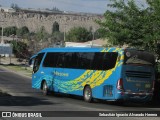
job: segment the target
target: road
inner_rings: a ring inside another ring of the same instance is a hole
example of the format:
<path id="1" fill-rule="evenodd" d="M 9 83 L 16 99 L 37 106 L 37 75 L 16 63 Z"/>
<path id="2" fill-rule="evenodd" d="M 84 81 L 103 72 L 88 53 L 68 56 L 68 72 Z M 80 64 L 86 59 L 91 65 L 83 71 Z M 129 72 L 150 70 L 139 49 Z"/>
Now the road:
<path id="1" fill-rule="evenodd" d="M 99 101 L 92 103 L 87 103 L 82 100 L 82 98 L 77 97 L 73 96 L 61 95 L 55 95 L 43 96 L 40 90 L 36 90 L 31 88 L 31 78 L 20 75 L 2 68 L 0 68 L 0 89 L 8 93 L 9 95 L 4 96 L 0 96 L 0 111 L 63 111 L 59 113 L 54 113 L 58 116 L 63 116 L 62 113 L 66 116 L 69 115 L 69 116 L 73 116 L 79 113 L 73 112 L 69 112 L 70 111 L 84 111 L 90 116 L 94 116 L 95 114 L 94 112 L 92 113 L 86 111 L 160 111 L 160 106 L 136 104 L 127 103 L 123 105 L 111 105 L 104 101 Z M 133 119 L 137 119 L 139 118 L 135 118 Z M 64 111 L 69 111 L 67 112 Z M 146 116 L 145 119 L 146 120 Z"/>

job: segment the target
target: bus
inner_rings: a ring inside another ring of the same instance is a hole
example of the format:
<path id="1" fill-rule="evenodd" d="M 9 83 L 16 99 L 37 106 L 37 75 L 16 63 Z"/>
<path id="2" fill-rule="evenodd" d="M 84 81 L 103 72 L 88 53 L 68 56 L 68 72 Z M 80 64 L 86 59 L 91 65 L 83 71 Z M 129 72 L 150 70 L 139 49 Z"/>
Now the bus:
<path id="1" fill-rule="evenodd" d="M 127 49 L 119 48 L 85 48 L 69 47 L 67 48 L 46 48 L 42 50 L 32 57 L 34 60 L 32 79 L 32 88 L 38 89 L 42 90 L 44 95 L 46 95 L 50 92 L 70 94 L 73 95 L 82 96 L 86 102 L 90 102 L 94 99 L 99 99 L 109 101 L 127 101 L 144 102 L 148 102 L 152 99 L 154 87 L 155 75 L 155 60 L 154 55 L 146 51 L 126 48 Z"/>

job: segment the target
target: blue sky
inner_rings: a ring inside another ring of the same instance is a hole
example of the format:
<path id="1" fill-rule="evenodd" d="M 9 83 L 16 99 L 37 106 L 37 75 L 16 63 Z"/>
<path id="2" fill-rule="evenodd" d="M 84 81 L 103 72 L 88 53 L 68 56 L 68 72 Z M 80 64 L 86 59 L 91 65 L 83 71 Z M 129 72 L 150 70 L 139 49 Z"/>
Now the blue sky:
<path id="1" fill-rule="evenodd" d="M 10 7 L 12 3 L 18 4 L 19 7 L 26 8 L 45 8 L 43 9 L 47 8 L 51 8 L 50 9 L 56 6 L 58 8 L 61 10 L 66 11 L 82 12 L 97 13 L 103 13 L 105 12 L 107 8 L 107 4 L 109 3 L 109 0 L 0 0 L 0 5 L 7 7 Z M 142 3 L 146 0 L 136 0 L 140 3 Z"/>

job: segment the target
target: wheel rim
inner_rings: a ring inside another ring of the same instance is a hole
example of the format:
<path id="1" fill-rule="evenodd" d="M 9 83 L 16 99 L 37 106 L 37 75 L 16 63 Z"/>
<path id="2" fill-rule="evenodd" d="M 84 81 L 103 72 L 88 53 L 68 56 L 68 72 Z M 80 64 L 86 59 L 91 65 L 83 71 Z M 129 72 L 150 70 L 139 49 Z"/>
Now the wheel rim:
<path id="1" fill-rule="evenodd" d="M 91 91 L 88 89 L 86 89 L 85 94 L 85 99 L 88 100 L 91 98 Z"/>
<path id="2" fill-rule="evenodd" d="M 45 82 L 43 85 L 43 93 L 46 94 L 47 92 L 47 86 Z"/>

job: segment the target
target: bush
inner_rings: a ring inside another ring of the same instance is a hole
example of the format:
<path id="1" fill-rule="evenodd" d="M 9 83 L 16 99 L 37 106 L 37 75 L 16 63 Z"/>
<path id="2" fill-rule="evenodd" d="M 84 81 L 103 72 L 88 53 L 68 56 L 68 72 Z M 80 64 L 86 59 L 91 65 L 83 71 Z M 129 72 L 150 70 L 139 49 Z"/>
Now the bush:
<path id="1" fill-rule="evenodd" d="M 28 51 L 28 47 L 26 43 L 19 41 L 18 42 L 14 40 L 14 41 L 11 42 L 11 43 L 13 47 L 13 54 L 18 58 L 27 59 L 30 55 L 31 57 L 31 53 Z"/>
<path id="2" fill-rule="evenodd" d="M 87 30 L 86 28 L 80 27 L 76 27 L 72 28 L 67 34 L 67 36 L 66 40 L 72 42 L 84 42 L 88 41 L 92 39 L 92 33 Z"/>

